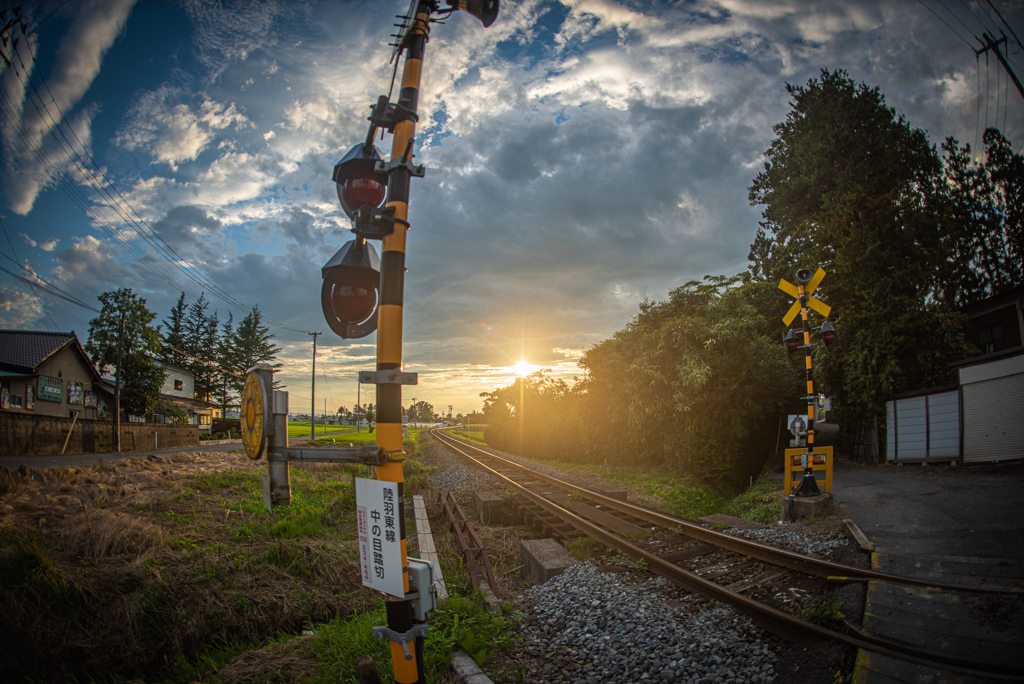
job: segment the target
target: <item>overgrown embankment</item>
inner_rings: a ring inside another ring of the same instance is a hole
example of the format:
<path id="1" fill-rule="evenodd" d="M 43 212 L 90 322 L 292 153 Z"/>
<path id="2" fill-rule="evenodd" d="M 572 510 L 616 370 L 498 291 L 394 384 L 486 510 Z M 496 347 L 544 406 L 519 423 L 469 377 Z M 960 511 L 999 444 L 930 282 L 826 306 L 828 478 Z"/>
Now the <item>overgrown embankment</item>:
<path id="1" fill-rule="evenodd" d="M 375 596 L 360 590 L 357 549 L 353 529 L 353 466 L 309 466 L 291 469 L 295 504 L 278 510 L 272 519 L 262 505 L 258 467 L 243 455 L 209 453 L 162 459 L 130 459 L 114 466 L 52 469 L 8 476 L 0 483 L 0 601 L 5 607 L 5 619 L 0 622 L 1 668 L 15 679 L 59 681 L 137 677 L 186 680 L 200 674 L 203 658 L 223 658 L 269 640 L 282 630 L 297 634 L 304 627 L 371 606 Z"/>

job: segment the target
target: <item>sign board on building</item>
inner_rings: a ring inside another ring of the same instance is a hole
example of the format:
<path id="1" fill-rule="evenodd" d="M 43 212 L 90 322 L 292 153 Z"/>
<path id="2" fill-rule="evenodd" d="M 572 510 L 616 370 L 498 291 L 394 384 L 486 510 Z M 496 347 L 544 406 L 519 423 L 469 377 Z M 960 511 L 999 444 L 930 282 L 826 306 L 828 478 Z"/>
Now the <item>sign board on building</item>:
<path id="1" fill-rule="evenodd" d="M 363 585 L 392 596 L 403 598 L 405 594 L 401 553 L 401 543 L 399 527 L 399 500 L 397 483 L 356 477 L 356 501 L 357 527 L 362 581 Z"/>
<path id="2" fill-rule="evenodd" d="M 63 379 L 55 378 L 45 376 L 39 376 L 37 386 L 36 399 L 55 402 L 62 402 Z"/>

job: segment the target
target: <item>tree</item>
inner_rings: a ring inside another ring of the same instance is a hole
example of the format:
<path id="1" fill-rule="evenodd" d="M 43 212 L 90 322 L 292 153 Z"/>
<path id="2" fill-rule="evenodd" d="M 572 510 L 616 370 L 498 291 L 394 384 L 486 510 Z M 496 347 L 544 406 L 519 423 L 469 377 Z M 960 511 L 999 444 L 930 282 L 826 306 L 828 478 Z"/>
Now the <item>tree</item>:
<path id="1" fill-rule="evenodd" d="M 425 401 L 419 401 L 409 407 L 407 414 L 411 422 L 434 422 L 436 418 L 432 404 Z"/>
<path id="2" fill-rule="evenodd" d="M 946 206 L 941 234 L 943 259 L 940 270 L 936 274 L 936 290 L 942 301 L 952 306 L 959 306 L 997 294 L 1024 283 L 1021 265 L 1024 261 L 1024 156 L 1013 151 L 1009 142 L 997 129 L 989 128 L 984 135 L 987 163 L 974 164 L 969 144 L 961 147 L 954 138 L 948 138 L 943 145 Z"/>
<path id="3" fill-rule="evenodd" d="M 746 484 L 746 477 L 759 472 L 766 458 L 773 454 L 779 419 L 799 404 L 802 376 L 792 365 L 761 310 L 768 285 L 743 281 L 746 273 L 731 278 L 706 276 L 703 282 L 692 281 L 670 292 L 667 302 L 642 302 L 639 313 L 627 327 L 587 351 L 579 364 L 588 371 L 581 411 L 582 424 L 590 427 L 589 440 L 648 464 L 667 464 L 681 473 L 723 490 Z"/>
<path id="4" fill-rule="evenodd" d="M 220 337 L 217 343 L 216 363 L 222 370 L 218 372 L 219 387 L 215 391 L 215 400 L 220 405 L 223 415 L 231 408 L 241 405 L 229 391 L 229 379 L 233 376 L 228 372 L 236 366 L 235 359 L 236 353 L 233 345 L 234 329 L 233 314 L 229 311 L 227 321 L 222 325 Z"/>
<path id="5" fill-rule="evenodd" d="M 184 350 L 186 346 L 184 327 L 188 309 L 185 298 L 186 293 L 182 292 L 176 304 L 171 310 L 169 318 L 163 321 L 164 328 L 163 339 L 165 346 L 161 356 L 166 362 L 186 368 L 186 356 L 178 350 Z"/>
<path id="6" fill-rule="evenodd" d="M 752 205 L 763 205 L 761 225 L 750 250 L 753 275 L 760 280 L 776 284 L 781 277 L 793 281 L 796 269 L 823 267 L 829 274 L 819 291 L 831 306 L 841 336 L 836 353 L 824 355 L 815 366 L 816 383 L 831 396 L 842 427 L 842 447 L 847 456 L 868 460 L 878 459 L 878 429 L 886 398 L 898 392 L 948 382 L 951 378 L 947 363 L 965 356 L 964 336 L 965 320 L 936 297 L 936 275 L 944 267 L 942 210 L 946 205 L 941 161 L 922 130 L 913 128 L 887 105 L 878 89 L 854 83 L 843 71 L 824 71 L 805 86 L 786 86 L 793 99 L 791 113 L 773 128 L 777 136 L 766 152 L 765 168 L 755 177 L 748 193 Z M 776 313 L 780 318 L 788 303 L 779 295 Z"/>
<path id="7" fill-rule="evenodd" d="M 210 306 L 202 293 L 199 298 L 189 308 L 183 323 L 184 351 L 188 354 L 184 363 L 186 368 L 193 373 L 195 381 L 195 397 L 209 401 L 216 386 L 220 384 L 220 375 L 216 368 L 218 345 L 218 330 L 219 322 L 216 310 L 211 314 L 207 313 Z"/>
<path id="8" fill-rule="evenodd" d="M 273 344 L 274 335 L 269 332 L 269 328 L 262 323 L 262 318 L 258 305 L 254 307 L 239 324 L 231 340 L 233 349 L 230 368 L 241 377 L 229 377 L 228 384 L 236 393 L 240 394 L 244 385 L 246 372 L 258 363 L 270 363 L 276 372 L 282 367 L 282 363 L 273 363 L 281 348 Z"/>
<path id="9" fill-rule="evenodd" d="M 122 288 L 115 291 L 105 292 L 98 297 L 101 304 L 101 314 L 90 321 L 88 338 L 85 348 L 102 374 L 107 372 L 117 365 L 120 317 L 124 317 L 124 327 L 121 355 L 120 377 L 121 385 L 121 405 L 124 415 L 146 416 L 159 397 L 164 378 L 164 370 L 156 362 L 161 352 L 159 329 L 150 324 L 157 316 L 146 308 L 146 300 L 134 294 L 130 288 Z"/>

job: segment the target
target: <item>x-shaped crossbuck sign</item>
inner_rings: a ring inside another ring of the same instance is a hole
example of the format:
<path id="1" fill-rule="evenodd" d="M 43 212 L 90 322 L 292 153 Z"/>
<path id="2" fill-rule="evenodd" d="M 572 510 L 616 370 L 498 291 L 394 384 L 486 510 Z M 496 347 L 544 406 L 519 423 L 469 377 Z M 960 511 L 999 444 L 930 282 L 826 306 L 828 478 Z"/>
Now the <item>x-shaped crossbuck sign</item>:
<path id="1" fill-rule="evenodd" d="M 831 310 L 830 306 L 815 298 L 810 296 L 826 275 L 826 273 L 820 266 L 805 287 L 805 292 L 808 297 L 807 305 L 824 317 L 828 317 Z M 778 288 L 795 300 L 793 304 L 783 319 L 785 325 L 789 326 L 800 312 L 799 291 L 798 287 L 781 278 Z"/>

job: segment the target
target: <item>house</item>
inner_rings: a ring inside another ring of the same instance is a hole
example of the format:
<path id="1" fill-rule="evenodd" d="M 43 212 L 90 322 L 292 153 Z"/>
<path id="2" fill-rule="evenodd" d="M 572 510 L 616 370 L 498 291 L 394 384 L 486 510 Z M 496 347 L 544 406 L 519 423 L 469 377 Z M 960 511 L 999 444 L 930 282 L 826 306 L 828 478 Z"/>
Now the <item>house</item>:
<path id="1" fill-rule="evenodd" d="M 160 390 L 161 399 L 175 404 L 185 409 L 188 413 L 188 424 L 198 425 L 201 432 L 211 432 L 213 418 L 220 417 L 220 410 L 211 402 L 195 397 L 195 378 L 192 372 L 180 366 L 162 361 L 157 362 L 165 371 L 164 383 Z M 170 422 L 169 418 L 156 413 L 153 419 L 161 419 L 165 422 Z"/>
<path id="2" fill-rule="evenodd" d="M 31 415 L 66 417 L 77 416 L 85 419 L 108 418 L 113 411 L 113 398 L 74 332 L 58 332 L 15 330 L 0 330 L 0 410 Z"/>
<path id="3" fill-rule="evenodd" d="M 994 462 L 1024 459 L 1024 321 L 1024 285 L 966 306 L 962 309 L 969 319 L 968 339 L 981 351 L 980 355 L 951 364 L 957 375 L 957 383 L 946 387 L 924 389 L 899 395 L 887 402 L 887 462 L 946 461 L 968 463 Z"/>
<path id="4" fill-rule="evenodd" d="M 961 309 L 968 316 L 970 328 L 968 339 L 985 355 L 1024 345 L 1024 286 L 1019 286 L 1005 292 L 965 306 Z"/>

